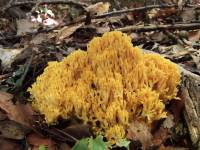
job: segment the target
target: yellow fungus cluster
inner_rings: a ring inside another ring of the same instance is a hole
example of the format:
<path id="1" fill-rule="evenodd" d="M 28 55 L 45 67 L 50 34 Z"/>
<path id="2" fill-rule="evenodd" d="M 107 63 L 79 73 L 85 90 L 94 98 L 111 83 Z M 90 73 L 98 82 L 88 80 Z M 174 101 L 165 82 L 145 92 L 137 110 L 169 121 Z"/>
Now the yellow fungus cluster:
<path id="1" fill-rule="evenodd" d="M 101 37 L 95 37 L 88 45 L 87 51 L 78 50 L 72 53 L 61 62 L 49 62 L 48 67 L 44 69 L 44 73 L 37 78 L 37 80 L 28 91 L 30 92 L 33 102 L 34 108 L 44 115 L 47 123 L 53 123 L 60 117 L 68 119 L 73 115 L 75 115 L 86 123 L 91 124 L 95 133 L 104 135 L 111 143 L 115 143 L 118 140 L 125 137 L 126 130 L 130 123 L 135 120 L 142 120 L 149 123 L 166 117 L 165 107 L 165 103 L 170 100 L 176 98 L 177 91 L 177 87 L 180 81 L 180 74 L 177 65 L 157 54 L 145 54 L 137 47 L 132 47 L 131 38 L 125 34 L 117 31 L 112 32 L 106 33 Z"/>

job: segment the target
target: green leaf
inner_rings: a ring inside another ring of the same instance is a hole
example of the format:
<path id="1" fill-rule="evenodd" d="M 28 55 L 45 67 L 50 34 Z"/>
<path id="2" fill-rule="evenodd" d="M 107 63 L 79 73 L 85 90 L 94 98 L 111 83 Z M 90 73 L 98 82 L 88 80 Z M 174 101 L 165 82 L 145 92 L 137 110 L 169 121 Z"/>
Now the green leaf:
<path id="1" fill-rule="evenodd" d="M 53 12 L 51 12 L 53 11 L 48 9 L 46 13 L 52 17 L 54 17 L 55 16 Z"/>
<path id="2" fill-rule="evenodd" d="M 79 141 L 73 146 L 72 150 L 88 150 L 89 149 L 88 146 L 88 140 L 90 139 L 87 138 L 85 138 Z"/>
<path id="3" fill-rule="evenodd" d="M 129 141 L 125 139 L 121 139 L 115 144 L 120 147 L 124 147 L 128 149 L 129 150 L 129 147 L 130 141 Z"/>
<path id="4" fill-rule="evenodd" d="M 44 145 L 40 145 L 38 150 L 47 150 L 47 149 Z"/>
<path id="5" fill-rule="evenodd" d="M 89 149 L 90 150 L 106 150 L 106 144 L 103 140 L 103 136 L 100 135 L 98 136 L 94 139 L 90 138 L 89 141 L 89 147 L 88 145 Z"/>

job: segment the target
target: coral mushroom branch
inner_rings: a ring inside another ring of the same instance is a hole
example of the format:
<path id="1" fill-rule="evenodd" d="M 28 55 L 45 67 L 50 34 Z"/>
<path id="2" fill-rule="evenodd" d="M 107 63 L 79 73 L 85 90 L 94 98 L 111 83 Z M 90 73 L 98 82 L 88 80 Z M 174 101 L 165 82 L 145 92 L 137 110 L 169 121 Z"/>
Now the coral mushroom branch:
<path id="1" fill-rule="evenodd" d="M 118 31 L 114 31 L 112 32 L 106 33 L 101 37 L 94 38 L 88 45 L 87 52 L 80 50 L 74 52 L 60 62 L 50 62 L 43 74 L 38 77 L 36 82 L 32 86 L 29 91 L 32 96 L 33 104 L 34 108 L 44 115 L 47 123 L 57 122 L 58 117 L 69 118 L 73 115 L 84 121 L 84 123 L 92 125 L 94 133 L 97 135 L 101 134 L 105 136 L 109 142 L 114 144 L 120 139 L 125 138 L 126 130 L 130 123 L 136 120 L 145 122 L 150 125 L 154 120 L 159 120 L 166 117 L 165 104 L 169 101 L 176 98 L 177 93 L 180 80 L 180 73 L 177 65 L 157 54 L 143 54 L 140 48 L 132 46 L 131 39 L 129 36 Z"/>

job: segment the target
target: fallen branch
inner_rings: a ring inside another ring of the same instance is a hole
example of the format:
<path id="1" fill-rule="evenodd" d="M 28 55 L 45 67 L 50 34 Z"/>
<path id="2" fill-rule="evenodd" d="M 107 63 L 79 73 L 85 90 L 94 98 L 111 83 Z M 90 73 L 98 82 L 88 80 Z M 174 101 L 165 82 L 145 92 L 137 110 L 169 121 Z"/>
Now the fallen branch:
<path id="1" fill-rule="evenodd" d="M 96 19 L 100 18 L 109 17 L 116 15 L 121 15 L 121 14 L 133 12 L 140 11 L 148 10 L 156 8 L 170 8 L 177 7 L 178 9 L 178 5 L 173 4 L 169 5 L 167 4 L 164 4 L 160 5 L 149 5 L 141 7 L 129 9 L 115 11 L 106 13 L 99 15 L 93 16 L 92 19 Z M 186 7 L 193 8 L 193 7 L 195 8 L 199 8 L 200 6 L 198 5 L 191 5 L 188 4 L 184 6 Z"/>
<path id="2" fill-rule="evenodd" d="M 163 32 L 166 33 L 167 36 L 175 41 L 179 44 L 183 46 L 186 44 L 187 43 L 185 43 L 178 37 L 174 34 L 166 30 L 166 31 Z"/>
<path id="3" fill-rule="evenodd" d="M 116 15 L 121 15 L 121 14 L 133 12 L 140 11 L 148 10 L 156 8 L 168 8 L 177 7 L 177 5 L 173 4 L 171 5 L 151 5 L 135 8 L 122 10 L 110 12 L 99 15 L 93 16 L 92 19 L 96 19 L 101 18 L 108 17 Z"/>
<path id="4" fill-rule="evenodd" d="M 118 28 L 114 30 L 125 32 L 130 32 L 128 31 L 135 32 L 146 32 L 158 30 L 189 30 L 200 29 L 200 23 L 190 23 L 182 24 L 178 23 L 180 24 L 173 24 L 161 25 L 157 25 L 153 24 L 145 26 L 141 25 L 135 26 L 127 26 L 122 28 Z M 0 40 L 9 40 L 24 37 L 38 34 L 39 33 L 49 32 L 58 28 L 58 27 L 62 27 L 67 25 L 65 23 L 65 25 L 53 27 L 53 28 L 44 29 L 39 31 L 34 32 L 21 35 L 16 35 L 4 37 L 0 37 Z"/>
<path id="5" fill-rule="evenodd" d="M 184 102 L 184 117 L 186 121 L 189 131 L 191 140 L 193 144 L 194 147 L 192 148 L 199 150 L 200 146 L 200 106 L 200 76 L 189 71 L 184 68 L 178 64 L 182 76 L 181 77 L 182 83 L 181 81 L 180 90 L 180 97 Z M 157 53 L 152 51 L 146 50 L 144 50 L 145 53 Z"/>
<path id="6" fill-rule="evenodd" d="M 116 29 L 116 30 L 124 32 L 132 31 L 133 32 L 146 32 L 158 30 L 189 30 L 200 29 L 200 23 L 188 23 L 184 24 L 173 24 L 161 25 L 157 25 L 153 24 L 146 26 L 141 25 L 137 26 L 133 25 L 134 26 L 128 26 L 121 28 Z"/>
<path id="7" fill-rule="evenodd" d="M 190 137 L 194 147 L 194 149 L 196 149 L 200 150 L 200 118 L 199 120 L 200 114 L 200 93 L 199 95 L 200 89 L 200 76 L 198 76 L 180 67 L 180 69 L 182 73 L 182 82 L 180 91 L 181 93 L 181 98 L 184 100 L 185 104 L 184 116 L 190 133 Z"/>

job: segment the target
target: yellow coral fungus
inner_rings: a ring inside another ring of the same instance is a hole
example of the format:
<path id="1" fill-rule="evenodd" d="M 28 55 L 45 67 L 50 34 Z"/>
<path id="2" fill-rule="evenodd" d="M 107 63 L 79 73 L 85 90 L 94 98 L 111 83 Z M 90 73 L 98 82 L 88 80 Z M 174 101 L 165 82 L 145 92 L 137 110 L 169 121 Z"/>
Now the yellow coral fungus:
<path id="1" fill-rule="evenodd" d="M 59 117 L 68 118 L 73 114 L 85 122 L 92 124 L 95 134 L 103 134 L 112 143 L 120 139 L 125 137 L 125 132 L 130 123 L 136 120 L 143 120 L 149 123 L 166 117 L 166 112 L 164 111 L 166 102 L 176 97 L 177 91 L 177 87 L 180 81 L 180 74 L 176 65 L 168 60 L 156 54 L 143 54 L 141 50 L 137 47 L 132 47 L 131 38 L 125 34 L 117 31 L 106 33 L 101 37 L 96 37 L 89 43 L 87 52 L 79 50 L 71 54 L 61 62 L 50 62 L 42 75 L 37 78 L 37 80 L 28 91 L 29 91 L 32 97 L 34 108 L 44 115 L 47 123 L 55 122 Z"/>

